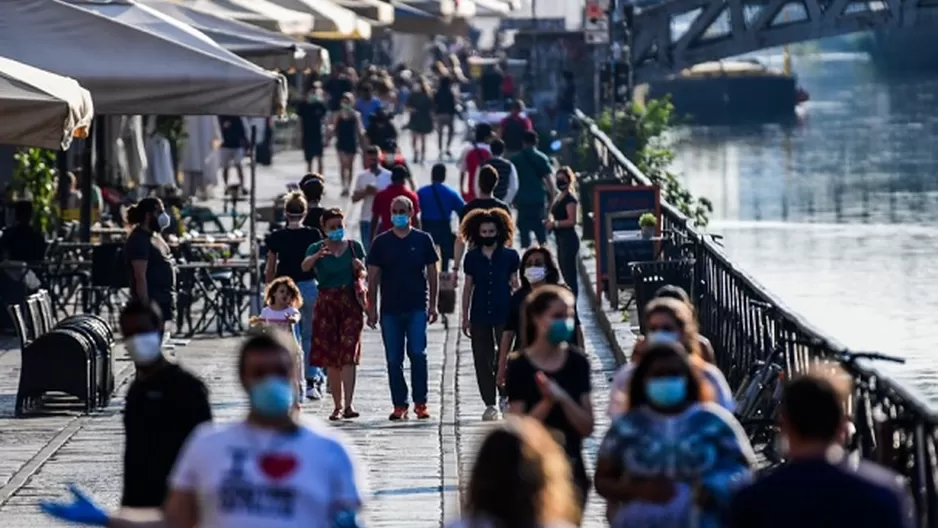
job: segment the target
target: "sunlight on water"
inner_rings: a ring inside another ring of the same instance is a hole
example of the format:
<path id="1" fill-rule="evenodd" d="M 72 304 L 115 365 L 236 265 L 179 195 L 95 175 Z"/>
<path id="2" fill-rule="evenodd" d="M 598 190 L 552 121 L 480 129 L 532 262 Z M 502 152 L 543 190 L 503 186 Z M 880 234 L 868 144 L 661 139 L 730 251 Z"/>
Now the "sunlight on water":
<path id="1" fill-rule="evenodd" d="M 824 54 L 794 59 L 800 83 L 812 95 L 800 124 L 788 128 L 777 125 L 737 127 L 689 127 L 680 131 L 677 168 L 694 193 L 711 198 L 716 209 L 710 230 L 724 234 L 727 254 L 806 319 L 852 349 L 875 350 L 907 358 L 907 364 L 878 366 L 938 405 L 938 358 L 930 351 L 938 340 L 938 151 L 938 108 L 934 103 L 938 77 L 887 81 L 877 77 L 869 63 L 855 54 Z"/>

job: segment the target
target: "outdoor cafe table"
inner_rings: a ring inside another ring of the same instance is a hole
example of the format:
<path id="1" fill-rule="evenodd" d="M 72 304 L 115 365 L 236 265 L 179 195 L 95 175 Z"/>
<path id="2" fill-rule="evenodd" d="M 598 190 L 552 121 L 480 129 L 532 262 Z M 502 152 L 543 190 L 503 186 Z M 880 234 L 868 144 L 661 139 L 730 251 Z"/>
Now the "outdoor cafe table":
<path id="1" fill-rule="evenodd" d="M 186 337 L 191 337 L 196 334 L 208 332 L 213 328 L 220 335 L 227 333 L 238 335 L 244 330 L 242 317 L 246 311 L 250 291 L 246 279 L 251 271 L 250 260 L 232 259 L 212 262 L 185 262 L 177 264 L 177 325 L 180 330 L 185 329 Z M 193 308 L 197 300 L 202 300 L 201 311 L 198 318 L 193 317 Z"/>

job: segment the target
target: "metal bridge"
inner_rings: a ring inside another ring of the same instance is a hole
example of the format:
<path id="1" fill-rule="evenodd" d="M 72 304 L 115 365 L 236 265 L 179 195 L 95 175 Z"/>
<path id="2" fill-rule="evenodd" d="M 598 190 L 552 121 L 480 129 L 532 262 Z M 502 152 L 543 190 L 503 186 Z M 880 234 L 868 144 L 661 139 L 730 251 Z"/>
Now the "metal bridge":
<path id="1" fill-rule="evenodd" d="M 864 1 L 838 0 L 667 0 L 655 3 L 633 4 L 631 16 L 626 16 L 631 33 L 631 62 L 635 80 L 639 82 L 676 72 L 702 62 L 717 60 L 770 47 L 867 30 L 904 28 L 929 21 L 938 11 L 938 0 L 886 0 Z"/>

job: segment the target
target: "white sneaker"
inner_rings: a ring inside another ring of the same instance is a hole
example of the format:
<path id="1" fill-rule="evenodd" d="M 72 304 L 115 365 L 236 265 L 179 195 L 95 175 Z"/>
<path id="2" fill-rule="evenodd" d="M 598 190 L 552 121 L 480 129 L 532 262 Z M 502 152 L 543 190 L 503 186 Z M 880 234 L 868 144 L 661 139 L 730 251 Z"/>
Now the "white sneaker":
<path id="1" fill-rule="evenodd" d="M 317 386 L 314 385 L 309 387 L 306 391 L 306 398 L 312 400 L 319 400 L 322 398 L 322 394 Z"/>
<path id="2" fill-rule="evenodd" d="M 499 413 L 498 409 L 494 406 L 487 406 L 482 416 L 482 421 L 493 421 L 499 419 Z"/>

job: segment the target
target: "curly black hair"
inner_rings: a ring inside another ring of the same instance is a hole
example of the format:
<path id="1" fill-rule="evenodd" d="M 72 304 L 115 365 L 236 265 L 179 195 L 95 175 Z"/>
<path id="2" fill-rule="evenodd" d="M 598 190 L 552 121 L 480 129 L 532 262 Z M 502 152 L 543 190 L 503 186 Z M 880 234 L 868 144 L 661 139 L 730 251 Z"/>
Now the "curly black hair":
<path id="1" fill-rule="evenodd" d="M 459 230 L 460 236 L 472 246 L 480 246 L 480 229 L 483 224 L 490 223 L 495 224 L 497 231 L 498 243 L 507 247 L 511 247 L 514 236 L 515 228 L 512 218 L 505 210 L 498 208 L 484 210 L 478 209 L 471 212 L 462 220 Z"/>

